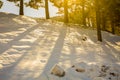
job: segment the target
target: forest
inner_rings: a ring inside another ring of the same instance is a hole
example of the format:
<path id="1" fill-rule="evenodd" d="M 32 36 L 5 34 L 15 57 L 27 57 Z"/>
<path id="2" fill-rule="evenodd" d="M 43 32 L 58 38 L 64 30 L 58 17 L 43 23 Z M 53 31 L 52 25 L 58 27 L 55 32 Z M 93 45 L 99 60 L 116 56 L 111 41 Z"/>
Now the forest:
<path id="1" fill-rule="evenodd" d="M 0 80 L 120 80 L 120 0 L 0 0 Z M 34 15 L 38 14 L 29 10 L 39 11 L 42 13 L 41 8 L 43 9 L 44 13 L 44 17 L 35 17 L 26 15 L 25 11 L 28 11 L 28 14 L 34 13 Z M 3 7 L 8 8 L 5 10 L 11 10 L 16 11 L 9 7 L 17 7 L 16 10 L 18 14 L 7 12 L 2 11 Z M 58 16 L 51 16 L 51 12 L 55 12 L 54 9 L 59 10 L 55 13 Z M 30 10 L 25 9 L 27 8 Z"/>
<path id="2" fill-rule="evenodd" d="M 24 15 L 24 6 L 30 7 L 35 9 L 39 9 L 39 8 L 43 7 L 45 8 L 46 18 L 46 19 L 50 19 L 50 18 L 49 13 L 49 8 L 48 1 L 52 2 L 54 6 L 58 8 L 59 10 L 58 14 L 60 14 L 63 16 L 59 16 L 52 18 L 51 19 L 53 19 L 67 23 L 79 24 L 85 28 L 89 28 L 91 27 L 97 29 L 98 39 L 100 41 L 102 41 L 101 34 L 101 30 L 105 31 L 110 32 L 113 34 L 120 34 L 120 1 L 118 0 L 103 0 L 99 1 L 95 0 L 29 0 L 26 2 L 23 1 L 25 0 L 8 0 L 6 1 L 14 2 L 17 7 L 18 5 L 19 9 L 19 15 Z M 0 2 L 0 6 L 1 8 L 3 3 L 4 4 L 1 0 Z"/>

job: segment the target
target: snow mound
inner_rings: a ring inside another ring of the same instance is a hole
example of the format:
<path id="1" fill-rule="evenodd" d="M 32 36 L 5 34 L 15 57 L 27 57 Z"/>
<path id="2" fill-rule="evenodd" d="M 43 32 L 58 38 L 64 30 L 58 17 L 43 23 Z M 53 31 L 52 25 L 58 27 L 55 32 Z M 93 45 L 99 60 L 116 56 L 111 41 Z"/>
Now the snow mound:
<path id="1" fill-rule="evenodd" d="M 29 17 L 22 15 L 17 15 L 9 13 L 1 12 L 0 13 L 0 18 L 1 16 L 0 20 L 3 22 L 6 22 L 7 19 L 8 24 L 11 23 L 13 23 L 14 20 L 14 24 L 16 21 L 16 23 L 23 24 L 36 24 L 37 23 L 36 20 L 30 17 Z"/>

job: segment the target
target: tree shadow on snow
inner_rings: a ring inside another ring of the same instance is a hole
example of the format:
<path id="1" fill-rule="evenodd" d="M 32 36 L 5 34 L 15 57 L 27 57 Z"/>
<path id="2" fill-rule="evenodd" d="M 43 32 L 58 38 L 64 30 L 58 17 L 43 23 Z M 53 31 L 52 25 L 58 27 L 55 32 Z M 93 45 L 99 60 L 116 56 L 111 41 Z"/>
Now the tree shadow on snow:
<path id="1" fill-rule="evenodd" d="M 50 54 L 51 54 L 51 55 L 48 60 L 48 61 L 45 66 L 42 73 L 41 74 L 37 79 L 41 79 L 42 77 L 42 80 L 44 75 L 47 79 L 48 76 L 46 75 L 49 74 L 52 67 L 59 62 L 59 59 L 61 55 L 64 43 L 64 40 L 66 36 L 66 33 L 67 27 L 63 27 L 63 25 L 59 31 L 59 35 L 52 50 Z"/>

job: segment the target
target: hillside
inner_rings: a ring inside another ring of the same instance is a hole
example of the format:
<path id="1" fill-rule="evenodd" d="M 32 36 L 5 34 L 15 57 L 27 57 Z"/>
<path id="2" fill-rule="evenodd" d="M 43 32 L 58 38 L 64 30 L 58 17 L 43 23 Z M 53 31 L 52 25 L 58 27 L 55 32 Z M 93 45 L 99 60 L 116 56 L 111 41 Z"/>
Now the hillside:
<path id="1" fill-rule="evenodd" d="M 70 25 L 68 26 L 62 23 L 63 22 L 59 22 L 48 20 L 40 20 L 39 23 L 34 19 L 29 17 L 24 16 L 20 16 L 12 14 L 4 13 L 0 13 L 0 80 L 119 80 L 120 78 L 120 36 L 113 35 L 107 32 L 102 32 L 103 40 L 103 42 L 98 42 L 97 39 L 96 30 L 92 30 L 80 28 L 77 26 Z M 61 68 L 65 70 L 65 76 L 63 77 L 59 77 L 54 75 L 50 73 L 51 69 L 55 64 L 57 64 L 62 67 Z"/>

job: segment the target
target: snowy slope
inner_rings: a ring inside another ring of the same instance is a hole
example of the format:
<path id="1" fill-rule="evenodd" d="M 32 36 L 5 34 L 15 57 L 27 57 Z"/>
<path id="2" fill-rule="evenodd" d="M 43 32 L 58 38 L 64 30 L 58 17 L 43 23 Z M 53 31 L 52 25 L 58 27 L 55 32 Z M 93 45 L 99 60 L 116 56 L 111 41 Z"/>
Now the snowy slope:
<path id="1" fill-rule="evenodd" d="M 50 20 L 40 20 L 38 24 L 34 19 L 24 16 L 19 16 L 12 14 L 4 13 L 0 13 L 0 80 L 120 80 L 120 36 L 113 35 L 107 32 L 102 32 L 103 38 L 103 42 L 98 42 L 97 39 L 96 31 L 94 30 L 90 30 L 77 27 L 79 26 L 74 26 L 70 27 L 60 22 L 54 22 Z M 62 68 L 65 70 L 65 76 L 63 77 L 59 77 L 50 73 L 51 69 L 55 64 L 57 64 Z"/>

